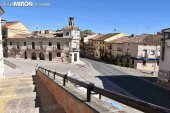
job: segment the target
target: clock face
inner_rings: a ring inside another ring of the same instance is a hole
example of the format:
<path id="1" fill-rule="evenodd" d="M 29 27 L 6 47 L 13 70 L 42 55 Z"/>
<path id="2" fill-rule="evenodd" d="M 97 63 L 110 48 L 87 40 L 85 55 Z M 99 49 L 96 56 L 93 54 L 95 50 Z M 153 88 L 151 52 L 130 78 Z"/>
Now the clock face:
<path id="1" fill-rule="evenodd" d="M 169 33 L 165 33 L 165 39 L 168 39 L 169 37 Z"/>

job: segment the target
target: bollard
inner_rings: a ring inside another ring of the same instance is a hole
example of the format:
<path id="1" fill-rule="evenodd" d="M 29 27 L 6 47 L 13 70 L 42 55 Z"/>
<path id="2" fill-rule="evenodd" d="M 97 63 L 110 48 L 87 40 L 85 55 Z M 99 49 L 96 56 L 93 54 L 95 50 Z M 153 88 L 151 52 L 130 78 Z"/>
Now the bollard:
<path id="1" fill-rule="evenodd" d="M 90 83 L 87 87 L 87 102 L 90 102 L 91 100 L 91 92 L 93 89 L 94 84 L 92 83 Z"/>
<path id="2" fill-rule="evenodd" d="M 67 77 L 67 75 L 68 74 L 64 75 L 63 80 L 63 86 L 65 86 Z"/>
<path id="3" fill-rule="evenodd" d="M 53 80 L 55 80 L 55 78 L 56 72 L 54 72 Z"/>

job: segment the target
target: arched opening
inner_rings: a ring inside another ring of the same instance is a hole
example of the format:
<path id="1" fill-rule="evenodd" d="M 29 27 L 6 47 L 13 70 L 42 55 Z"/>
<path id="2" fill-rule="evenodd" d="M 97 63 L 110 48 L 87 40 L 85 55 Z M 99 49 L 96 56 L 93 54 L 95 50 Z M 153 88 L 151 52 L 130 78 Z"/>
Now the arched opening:
<path id="1" fill-rule="evenodd" d="M 39 56 L 40 60 L 45 60 L 45 55 L 43 53 L 39 53 Z"/>
<path id="2" fill-rule="evenodd" d="M 36 60 L 37 59 L 36 54 L 35 52 L 32 52 L 31 58 L 33 59 L 31 60 Z"/>

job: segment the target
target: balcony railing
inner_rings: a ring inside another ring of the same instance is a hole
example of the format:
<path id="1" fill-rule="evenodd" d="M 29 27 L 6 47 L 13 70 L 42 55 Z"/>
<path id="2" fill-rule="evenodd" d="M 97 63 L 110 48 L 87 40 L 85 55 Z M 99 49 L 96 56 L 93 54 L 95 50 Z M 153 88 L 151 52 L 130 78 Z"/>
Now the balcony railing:
<path id="1" fill-rule="evenodd" d="M 102 95 L 109 98 L 119 102 L 125 104 L 129 106 L 137 109 L 147 113 L 170 113 L 170 109 L 169 109 L 152 104 L 141 100 L 132 98 L 121 94 L 104 89 L 97 87 L 92 83 L 88 83 L 81 81 L 78 80 L 67 76 L 68 75 L 63 75 L 52 71 L 44 68 L 43 67 L 39 67 L 37 71 L 40 71 L 46 75 L 52 80 L 55 80 L 55 77 L 58 76 L 63 78 L 63 86 L 66 86 L 66 81 L 69 81 L 75 84 L 85 88 L 87 89 L 87 101 L 90 102 L 91 100 L 91 96 L 93 91 L 94 92 L 100 95 L 101 98 L 101 94 Z M 54 75 L 53 76 L 53 78 L 50 78 L 50 74 Z"/>

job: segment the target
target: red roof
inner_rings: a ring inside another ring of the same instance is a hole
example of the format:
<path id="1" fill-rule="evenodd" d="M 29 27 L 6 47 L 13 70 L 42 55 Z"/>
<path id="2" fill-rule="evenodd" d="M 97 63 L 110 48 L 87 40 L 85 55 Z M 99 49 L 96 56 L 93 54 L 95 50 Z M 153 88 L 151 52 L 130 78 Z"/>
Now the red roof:
<path id="1" fill-rule="evenodd" d="M 16 22 L 8 22 L 5 24 L 1 26 L 4 28 L 6 28 L 12 25 L 18 23 Z"/>

